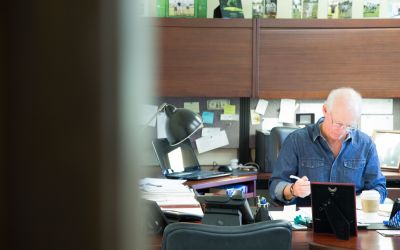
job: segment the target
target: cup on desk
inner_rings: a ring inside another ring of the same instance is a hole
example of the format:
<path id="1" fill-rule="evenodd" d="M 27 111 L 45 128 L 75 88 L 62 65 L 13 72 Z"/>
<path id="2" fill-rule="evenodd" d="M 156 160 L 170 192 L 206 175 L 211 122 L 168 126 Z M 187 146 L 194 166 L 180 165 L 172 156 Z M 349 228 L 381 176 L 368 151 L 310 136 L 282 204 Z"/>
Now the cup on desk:
<path id="1" fill-rule="evenodd" d="M 362 211 L 365 213 L 377 213 L 379 208 L 379 204 L 380 196 L 379 192 L 375 190 L 363 190 L 360 197 L 361 199 Z"/>
<path id="2" fill-rule="evenodd" d="M 233 159 L 230 161 L 230 165 L 232 169 L 237 169 L 238 167 L 238 159 Z"/>

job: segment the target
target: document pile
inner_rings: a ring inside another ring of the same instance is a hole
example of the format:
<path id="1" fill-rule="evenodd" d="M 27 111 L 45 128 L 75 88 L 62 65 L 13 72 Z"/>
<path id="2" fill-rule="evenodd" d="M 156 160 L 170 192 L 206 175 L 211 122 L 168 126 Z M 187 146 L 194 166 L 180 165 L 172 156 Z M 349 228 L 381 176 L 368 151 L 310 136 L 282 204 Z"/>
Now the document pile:
<path id="1" fill-rule="evenodd" d="M 144 178 L 139 182 L 142 198 L 145 199 L 155 201 L 160 207 L 164 211 L 171 211 L 189 214 L 199 215 L 203 215 L 200 204 L 195 198 L 195 193 L 188 186 L 182 185 L 186 180 L 163 179 L 159 178 Z"/>

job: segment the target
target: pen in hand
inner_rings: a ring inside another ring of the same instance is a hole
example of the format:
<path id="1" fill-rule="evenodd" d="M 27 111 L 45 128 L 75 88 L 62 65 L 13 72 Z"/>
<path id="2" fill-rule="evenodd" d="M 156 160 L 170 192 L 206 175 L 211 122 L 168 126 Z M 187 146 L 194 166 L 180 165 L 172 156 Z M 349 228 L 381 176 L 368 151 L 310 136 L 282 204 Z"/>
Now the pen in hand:
<path id="1" fill-rule="evenodd" d="M 290 175 L 291 180 L 292 179 L 299 180 L 302 178 L 299 177 L 294 175 Z"/>
<path id="2" fill-rule="evenodd" d="M 311 191 L 310 187 L 310 183 L 307 177 L 305 175 L 303 178 L 293 175 L 288 176 L 292 179 L 294 179 L 297 181 L 294 183 L 297 183 L 298 180 L 301 180 L 298 185 L 296 184 L 296 196 L 303 198 L 309 195 L 310 195 Z M 293 186 L 294 184 L 292 184 L 293 189 L 294 188 Z"/>

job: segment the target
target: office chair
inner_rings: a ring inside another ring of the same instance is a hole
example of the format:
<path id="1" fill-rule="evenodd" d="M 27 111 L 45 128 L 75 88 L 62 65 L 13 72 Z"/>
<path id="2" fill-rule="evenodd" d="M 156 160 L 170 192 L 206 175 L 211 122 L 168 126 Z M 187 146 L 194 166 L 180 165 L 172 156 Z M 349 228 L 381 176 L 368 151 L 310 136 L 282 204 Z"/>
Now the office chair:
<path id="1" fill-rule="evenodd" d="M 274 221 L 265 221 L 239 226 L 221 226 L 182 222 L 169 224 L 164 230 L 162 246 L 162 250 L 241 250 L 245 249 L 260 250 L 286 250 L 291 249 L 292 232 L 290 222 L 283 220 L 276 220 Z"/>
<path id="2" fill-rule="evenodd" d="M 271 166 L 271 170 L 273 170 L 275 164 L 278 158 L 281 147 L 284 141 L 289 134 L 298 129 L 298 127 L 275 127 L 271 129 L 269 140 L 270 140 L 269 151 L 268 153 L 267 151 L 268 158 L 268 162 Z"/>

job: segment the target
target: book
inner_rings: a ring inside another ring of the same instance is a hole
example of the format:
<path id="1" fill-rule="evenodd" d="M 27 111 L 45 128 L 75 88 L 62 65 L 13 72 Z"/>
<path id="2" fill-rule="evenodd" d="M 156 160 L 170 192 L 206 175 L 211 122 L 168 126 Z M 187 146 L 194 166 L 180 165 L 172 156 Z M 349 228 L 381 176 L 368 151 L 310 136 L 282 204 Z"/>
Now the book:
<path id="1" fill-rule="evenodd" d="M 338 17 L 338 11 L 339 13 L 338 6 L 339 0 L 328 0 L 328 9 L 327 13 L 328 19 L 337 19 Z"/>
<path id="2" fill-rule="evenodd" d="M 157 0 L 156 3 L 156 16 L 159 17 L 166 17 L 166 12 L 167 0 Z"/>
<path id="3" fill-rule="evenodd" d="M 392 18 L 400 18 L 400 0 L 391 0 L 393 1 L 389 1 L 388 5 L 389 9 L 389 17 Z"/>
<path id="4" fill-rule="evenodd" d="M 195 17 L 195 6 L 194 1 L 196 0 L 169 0 L 168 3 L 168 17 Z"/>
<path id="5" fill-rule="evenodd" d="M 265 9 L 265 0 L 252 0 L 252 14 L 253 18 L 262 18 L 264 17 Z"/>
<path id="6" fill-rule="evenodd" d="M 305 19 L 315 19 L 317 18 L 318 10 L 318 0 L 304 0 L 303 3 L 303 7 L 302 18 Z"/>
<path id="7" fill-rule="evenodd" d="M 341 18 L 352 18 L 352 0 L 340 0 L 338 4 L 338 17 Z"/>
<path id="8" fill-rule="evenodd" d="M 275 18 L 277 13 L 277 0 L 265 0 L 265 17 L 268 18 Z"/>
<path id="9" fill-rule="evenodd" d="M 220 4 L 221 14 L 223 18 L 244 18 L 242 4 L 241 0 L 220 0 Z"/>
<path id="10" fill-rule="evenodd" d="M 363 3 L 363 17 L 366 18 L 375 18 L 379 17 L 380 7 L 380 0 L 364 0 Z"/>
<path id="11" fill-rule="evenodd" d="M 207 0 L 196 0 L 195 3 L 196 9 L 195 14 L 197 18 L 207 18 Z"/>
<path id="12" fill-rule="evenodd" d="M 292 5 L 292 18 L 295 19 L 301 19 L 302 15 L 302 0 L 293 0 Z"/>
<path id="13" fill-rule="evenodd" d="M 253 18 L 274 18 L 276 17 L 277 9 L 277 0 L 252 0 L 252 10 Z"/>

